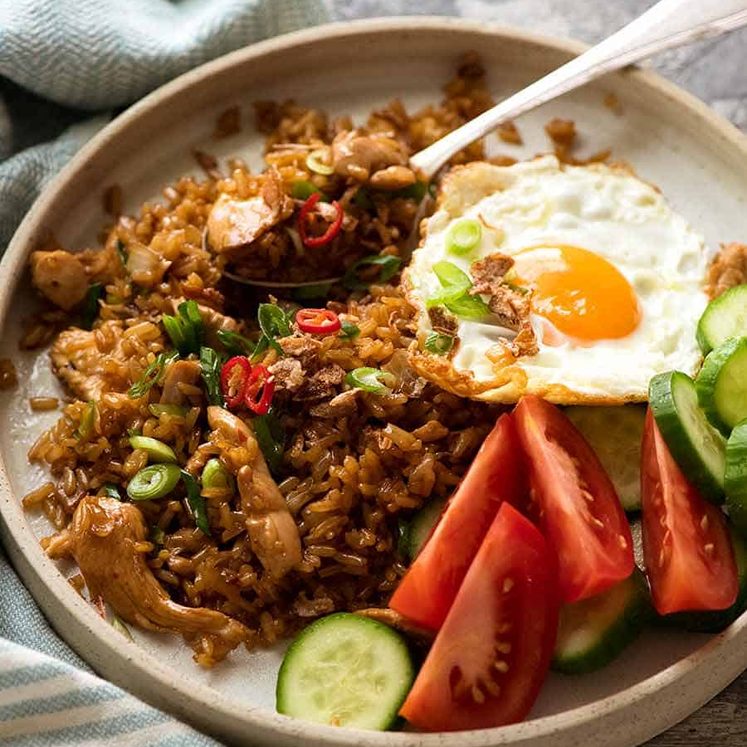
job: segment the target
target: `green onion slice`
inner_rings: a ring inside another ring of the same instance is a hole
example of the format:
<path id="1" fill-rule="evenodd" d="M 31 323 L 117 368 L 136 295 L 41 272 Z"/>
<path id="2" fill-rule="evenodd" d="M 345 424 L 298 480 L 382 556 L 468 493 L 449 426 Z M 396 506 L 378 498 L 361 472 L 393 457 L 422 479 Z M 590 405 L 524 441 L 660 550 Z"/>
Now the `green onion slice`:
<path id="1" fill-rule="evenodd" d="M 185 470 L 180 470 L 181 476 L 187 491 L 187 504 L 191 512 L 197 526 L 205 535 L 211 536 L 211 532 L 207 514 L 205 501 L 200 492 L 200 488 L 197 482 L 191 474 Z"/>
<path id="2" fill-rule="evenodd" d="M 123 500 L 119 488 L 113 483 L 106 483 L 101 486 L 98 492 L 101 495 L 120 501 Z"/>
<path id="3" fill-rule="evenodd" d="M 232 356 L 239 355 L 249 355 L 254 351 L 255 343 L 243 336 L 235 332 L 228 330 L 217 330 L 216 336 L 226 350 L 227 353 Z"/>
<path id="4" fill-rule="evenodd" d="M 156 525 L 151 525 L 149 533 L 149 539 L 154 545 L 159 546 L 163 546 L 165 541 L 165 534 L 164 530 L 160 527 Z"/>
<path id="5" fill-rule="evenodd" d="M 464 218 L 453 224 L 449 229 L 446 235 L 446 250 L 457 255 L 466 255 L 476 248 L 480 243 L 482 236 L 482 229 L 481 224 L 477 220 L 469 218 Z"/>
<path id="6" fill-rule="evenodd" d="M 185 417 L 188 411 L 188 408 L 173 404 L 151 404 L 147 407 L 153 416 L 158 417 L 162 415 L 166 415 L 180 417 Z"/>
<path id="7" fill-rule="evenodd" d="M 212 458 L 206 462 L 201 475 L 201 481 L 204 488 L 229 488 L 233 489 L 234 483 L 233 477 L 225 468 L 218 458 Z"/>
<path id="8" fill-rule="evenodd" d="M 279 354 L 283 354 L 282 349 L 276 340 L 292 334 L 291 325 L 288 315 L 283 309 L 276 304 L 270 303 L 261 303 L 258 308 L 258 320 L 262 335 L 255 348 L 253 359 L 257 358 L 269 346 L 276 350 Z"/>
<path id="9" fill-rule="evenodd" d="M 134 475 L 127 487 L 127 493 L 133 501 L 160 499 L 170 494 L 176 488 L 181 476 L 181 471 L 177 465 L 170 463 L 164 463 L 147 466 Z"/>
<path id="10" fill-rule="evenodd" d="M 473 296 L 465 293 L 463 296 L 445 303 L 447 309 L 460 318 L 473 319 L 480 319 L 488 315 L 491 312 L 488 306 L 479 295 Z"/>
<path id="11" fill-rule="evenodd" d="M 220 381 L 220 373 L 222 362 L 215 350 L 203 345 L 200 349 L 199 359 L 201 374 L 205 387 L 209 404 L 224 407 L 224 401 Z"/>
<path id="12" fill-rule="evenodd" d="M 346 340 L 352 340 L 360 334 L 360 328 L 356 324 L 346 321 L 341 321 L 341 331 L 339 337 Z"/>
<path id="13" fill-rule="evenodd" d="M 371 393 L 380 394 L 388 394 L 391 390 L 381 380 L 387 378 L 387 373 L 379 369 L 368 367 L 362 367 L 350 371 L 346 376 L 346 382 L 352 387 L 358 388 Z"/>
<path id="14" fill-rule="evenodd" d="M 99 282 L 90 285 L 83 300 L 82 311 L 82 327 L 87 330 L 91 329 L 99 311 L 99 302 L 104 290 L 104 285 Z"/>
<path id="15" fill-rule="evenodd" d="M 328 176 L 334 173 L 334 169 L 332 165 L 328 164 L 326 161 L 329 157 L 329 149 L 325 147 L 314 150 L 309 153 L 306 159 L 306 166 L 313 172 L 324 176 Z"/>
<path id="16" fill-rule="evenodd" d="M 283 427 L 275 412 L 271 411 L 265 415 L 255 417 L 251 422 L 260 448 L 271 472 L 275 475 L 280 472 L 285 445 L 286 435 Z"/>
<path id="17" fill-rule="evenodd" d="M 352 290 L 359 290 L 366 289 L 375 282 L 382 283 L 386 282 L 390 279 L 399 271 L 401 263 L 401 258 L 393 255 L 371 255 L 362 258 L 355 262 L 346 272 L 343 278 L 343 284 L 348 288 Z M 363 280 L 360 276 L 360 270 L 372 266 L 379 267 L 379 274 L 378 278 L 367 280 Z"/>
<path id="18" fill-rule="evenodd" d="M 126 245 L 121 239 L 117 239 L 115 244 L 117 253 L 120 260 L 127 273 L 127 260 Z"/>
<path id="19" fill-rule="evenodd" d="M 174 346 L 182 356 L 198 353 L 204 336 L 204 327 L 198 304 L 192 299 L 179 304 L 176 315 L 162 315 L 162 322 Z"/>
<path id="20" fill-rule="evenodd" d="M 78 437 L 84 440 L 90 438 L 94 431 L 96 408 L 95 402 L 89 401 L 84 409 L 77 431 Z"/>
<path id="21" fill-rule="evenodd" d="M 430 352 L 437 355 L 443 355 L 448 353 L 453 348 L 454 342 L 454 338 L 451 336 L 439 333 L 434 331 L 428 334 L 425 340 L 424 345 L 425 349 Z"/>
<path id="22" fill-rule="evenodd" d="M 322 192 L 310 181 L 306 180 L 300 180 L 295 182 L 294 182 L 291 188 L 291 194 L 293 198 L 301 200 L 306 200 L 313 194 Z"/>
<path id="23" fill-rule="evenodd" d="M 159 463 L 163 462 L 176 463 L 177 459 L 176 455 L 171 447 L 165 443 L 152 437 L 138 435 L 130 437 L 129 442 L 133 449 L 142 449 L 146 452 L 150 461 Z"/>
<path id="24" fill-rule="evenodd" d="M 132 385 L 128 391 L 129 398 L 138 398 L 144 396 L 154 385 L 162 382 L 166 367 L 176 360 L 179 356 L 178 352 L 173 351 L 169 353 L 160 353 L 153 362 L 145 370 L 140 378 Z"/>
<path id="25" fill-rule="evenodd" d="M 415 183 L 400 189 L 394 192 L 392 197 L 399 197 L 407 199 L 413 199 L 420 203 L 428 190 L 428 182 L 422 181 L 416 181 Z"/>
<path id="26" fill-rule="evenodd" d="M 426 306 L 429 308 L 434 306 L 441 305 L 461 297 L 472 287 L 472 283 L 468 275 L 454 264 L 447 261 L 439 261 L 433 265 L 433 270 L 441 285 L 441 290 L 426 301 Z"/>

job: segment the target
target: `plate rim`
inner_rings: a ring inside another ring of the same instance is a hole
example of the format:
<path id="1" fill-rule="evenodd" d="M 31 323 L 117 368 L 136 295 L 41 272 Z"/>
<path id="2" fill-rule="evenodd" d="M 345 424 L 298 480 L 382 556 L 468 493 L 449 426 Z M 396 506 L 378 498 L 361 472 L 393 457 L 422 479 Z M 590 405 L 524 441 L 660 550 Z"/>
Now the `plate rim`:
<path id="1" fill-rule="evenodd" d="M 100 620 L 92 608 L 71 589 L 53 562 L 46 557 L 28 526 L 19 498 L 13 495 L 6 471 L 4 455 L 0 452 L 0 535 L 10 558 L 41 609 L 49 616 L 60 615 L 80 626 L 73 637 L 57 632 L 64 640 L 81 635 L 102 652 L 117 658 L 141 679 L 133 690 L 143 699 L 188 720 L 211 733 L 252 738 L 251 729 L 262 739 L 273 738 L 277 744 L 292 744 L 300 738 L 327 745 L 367 744 L 372 747 L 445 746 L 453 736 L 447 733 L 425 734 L 345 730 L 299 721 L 258 706 L 249 706 L 200 683 L 175 682 L 170 676 L 173 671 Z M 86 163 L 146 114 L 185 93 L 193 85 L 220 72 L 276 52 L 338 38 L 406 31 L 425 34 L 455 30 L 487 37 L 503 37 L 573 55 L 582 52 L 588 46 L 577 41 L 550 36 L 504 24 L 441 16 L 399 16 L 336 22 L 294 32 L 251 44 L 200 66 L 159 87 L 121 113 L 88 141 L 43 189 L 12 238 L 0 264 L 0 321 L 5 324 L 16 285 L 24 272 L 29 244 L 35 238 L 38 224 L 64 187 L 86 168 Z M 540 738 L 551 739 L 570 729 L 579 729 L 624 713 L 663 688 L 673 689 L 698 672 L 704 662 L 735 648 L 737 638 L 747 644 L 747 613 L 723 633 L 715 636 L 691 654 L 637 684 L 599 700 L 563 712 L 504 727 L 463 732 L 453 735 L 465 747 L 478 747 L 489 744 L 528 744 Z M 747 137 L 698 98 L 649 70 L 636 67 L 622 72 L 655 94 L 674 100 L 702 121 L 710 134 L 716 133 L 747 156 Z M 658 719 L 655 726 L 646 729 L 644 739 L 677 722 L 694 710 L 689 706 L 672 717 Z M 747 665 L 747 652 L 737 670 L 733 660 L 727 674 L 717 679 L 725 687 Z M 208 715 L 201 718 L 186 710 L 190 702 L 198 702 Z M 111 677 L 114 667 L 109 665 L 108 678 L 121 681 L 124 677 Z M 169 695 L 153 695 L 158 687 Z M 700 705 L 713 696 L 709 689 Z M 220 723 L 231 723 L 222 732 Z"/>

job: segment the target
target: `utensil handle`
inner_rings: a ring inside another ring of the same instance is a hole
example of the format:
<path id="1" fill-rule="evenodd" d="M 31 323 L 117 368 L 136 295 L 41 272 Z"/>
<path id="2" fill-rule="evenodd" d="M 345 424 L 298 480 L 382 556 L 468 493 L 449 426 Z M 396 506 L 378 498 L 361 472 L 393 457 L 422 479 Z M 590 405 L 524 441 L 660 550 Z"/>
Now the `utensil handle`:
<path id="1" fill-rule="evenodd" d="M 747 0 L 661 0 L 647 11 L 617 32 L 564 65 L 511 96 L 413 156 L 410 163 L 429 178 L 458 151 L 487 134 L 501 123 L 580 86 L 593 79 L 648 57 L 663 50 L 720 34 L 747 24 Z"/>

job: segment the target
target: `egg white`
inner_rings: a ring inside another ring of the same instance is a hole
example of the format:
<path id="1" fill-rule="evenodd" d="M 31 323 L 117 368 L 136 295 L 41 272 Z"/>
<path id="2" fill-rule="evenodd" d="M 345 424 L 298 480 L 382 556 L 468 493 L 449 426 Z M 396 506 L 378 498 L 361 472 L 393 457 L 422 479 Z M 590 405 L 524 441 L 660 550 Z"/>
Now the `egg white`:
<path id="1" fill-rule="evenodd" d="M 436 212 L 424 223 L 422 239 L 403 278 L 406 292 L 418 310 L 421 343 L 431 328 L 424 303 L 441 288 L 432 266 L 441 260 L 451 262 L 469 274 L 471 262 L 497 252 L 511 256 L 528 247 L 570 245 L 593 251 L 608 261 L 625 277 L 636 293 L 642 317 L 638 327 L 626 337 L 600 340 L 584 345 L 568 337 L 560 346 L 544 345 L 538 318 L 530 316 L 539 346 L 538 354 L 497 364 L 486 353 L 501 351 L 500 340 L 514 334 L 492 322 L 460 319 L 456 352 L 449 358 L 421 353 L 412 359 L 419 372 L 455 393 L 500 402 L 513 402 L 526 393 L 535 393 L 560 404 L 645 401 L 651 376 L 671 368 L 694 374 L 702 359 L 694 337 L 697 322 L 708 301 L 703 284 L 711 257 L 702 238 L 668 204 L 659 191 L 624 168 L 603 165 L 575 166 L 563 165 L 552 155 L 506 167 L 477 162 L 453 170 L 443 182 Z M 447 251 L 446 235 L 453 222 L 465 217 L 479 219 L 483 226 L 481 244 L 465 257 Z"/>

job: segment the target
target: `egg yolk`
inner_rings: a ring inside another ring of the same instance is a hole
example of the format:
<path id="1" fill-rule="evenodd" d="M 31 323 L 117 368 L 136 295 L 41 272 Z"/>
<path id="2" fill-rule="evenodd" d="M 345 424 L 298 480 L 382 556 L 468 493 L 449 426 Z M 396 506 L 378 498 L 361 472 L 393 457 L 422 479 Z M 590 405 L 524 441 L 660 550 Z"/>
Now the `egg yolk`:
<path id="1" fill-rule="evenodd" d="M 570 337 L 588 341 L 625 337 L 635 330 L 640 321 L 641 311 L 633 288 L 615 266 L 594 252 L 574 246 L 537 246 L 522 250 L 514 255 L 515 263 L 516 283 L 533 289 L 531 304 L 533 313 L 548 320 L 558 331 Z"/>

